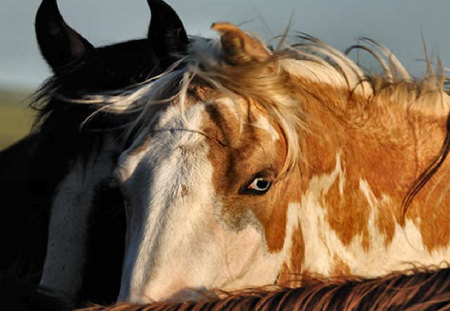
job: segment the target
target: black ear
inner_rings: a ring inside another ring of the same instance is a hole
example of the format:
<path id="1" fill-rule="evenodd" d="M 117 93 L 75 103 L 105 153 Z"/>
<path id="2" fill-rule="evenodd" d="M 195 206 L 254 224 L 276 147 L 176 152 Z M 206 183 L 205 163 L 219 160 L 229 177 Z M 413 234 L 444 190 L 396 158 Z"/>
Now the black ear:
<path id="1" fill-rule="evenodd" d="M 93 49 L 92 45 L 78 33 L 65 23 L 59 11 L 56 0 L 43 0 L 37 13 L 35 23 L 35 27 L 37 39 L 42 55 L 50 66 L 56 71 L 63 66 L 85 54 L 88 50 Z"/>
<path id="2" fill-rule="evenodd" d="M 161 0 L 147 0 L 151 10 L 151 20 L 149 29 L 148 38 L 151 42 L 155 53 L 164 65 L 169 65 L 176 59 L 176 55 L 180 55 L 185 54 L 187 49 L 188 39 L 186 32 L 182 23 L 176 12 L 167 4 Z"/>

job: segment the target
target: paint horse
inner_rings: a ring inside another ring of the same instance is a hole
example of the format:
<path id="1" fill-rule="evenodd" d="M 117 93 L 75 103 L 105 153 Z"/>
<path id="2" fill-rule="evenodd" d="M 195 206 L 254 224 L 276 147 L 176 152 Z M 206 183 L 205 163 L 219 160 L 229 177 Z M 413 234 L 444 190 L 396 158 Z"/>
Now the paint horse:
<path id="1" fill-rule="evenodd" d="M 122 197 L 112 178 L 112 172 L 118 157 L 126 144 L 122 143 L 120 126 L 132 117 L 102 115 L 85 122 L 94 111 L 91 107 L 71 103 L 63 98 L 77 99 L 83 94 L 104 92 L 134 85 L 161 73 L 176 60 L 165 50 L 176 51 L 187 38 L 180 27 L 181 23 L 170 7 L 160 1 L 149 1 L 152 12 L 152 20 L 147 38 L 96 48 L 68 25 L 63 19 L 54 0 L 43 0 L 36 17 L 36 34 L 41 52 L 54 74 L 37 93 L 33 107 L 40 111 L 33 132 L 20 142 L 0 152 L 0 172 L 1 226 L 8 234 L 1 234 L 2 247 L 0 281 L 2 289 L 21 288 L 19 297 L 25 297 L 24 292 L 31 292 L 39 283 L 70 304 L 91 301 L 109 303 L 116 301 L 119 289 L 125 237 L 125 216 Z M 31 301 L 43 301 L 39 291 L 35 300 L 30 293 L 31 311 L 37 308 Z M 1 299 L 3 305 L 16 294 L 5 294 Z M 48 284 L 53 272 L 57 282 Z M 58 219 L 58 215 L 63 218 L 71 212 L 75 214 L 65 219 Z M 5 309 L 20 310 L 17 306 Z M 55 241 L 57 235 L 62 239 Z"/>
<path id="2" fill-rule="evenodd" d="M 442 70 L 428 72 L 424 80 L 414 81 L 394 56 L 375 42 L 367 40 L 364 48 L 374 55 L 384 70 L 384 75 L 369 75 L 344 55 L 314 38 L 305 37 L 305 42 L 271 51 L 260 41 L 228 23 L 216 23 L 211 27 L 220 34 L 220 41 L 192 37 L 185 55 L 176 66 L 137 87 L 112 94 L 100 94 L 86 97 L 84 103 L 98 105 L 99 109 L 119 115 L 139 111 L 139 116 L 129 126 L 129 138 L 134 142 L 120 157 L 114 174 L 126 203 L 127 226 L 125 255 L 119 301 L 141 302 L 195 299 L 210 289 L 232 290 L 271 284 L 297 285 L 298 275 L 318 275 L 328 278 L 356 275 L 366 277 L 376 277 L 407 269 L 413 264 L 440 266 L 450 259 L 450 161 L 447 157 L 450 146 L 450 98 L 444 86 L 447 78 Z"/>
<path id="3" fill-rule="evenodd" d="M 430 71 L 422 81 L 412 80 L 397 59 L 372 41 L 368 49 L 380 63 L 385 72 L 381 77 L 366 74 L 346 56 L 308 36 L 306 42 L 273 50 L 229 23 L 217 23 L 212 27 L 222 35 L 219 41 L 185 36 L 184 28 L 175 13 L 160 1 L 149 1 L 157 13 L 150 26 L 151 54 L 157 59 L 138 68 L 154 68 L 155 64 L 165 64 L 147 74 L 152 78 L 131 88 L 109 83 L 103 91 L 92 87 L 98 79 L 109 77 L 107 67 L 117 64 L 100 62 L 108 49 L 91 49 L 88 42 L 66 25 L 55 11 L 55 1 L 44 0 L 41 12 L 53 12 L 58 30 L 40 33 L 38 25 L 56 26 L 53 20 L 37 18 L 38 38 L 44 56 L 55 69 L 57 82 L 49 84 L 46 125 L 55 111 L 73 121 L 66 109 L 79 112 L 73 123 L 104 131 L 88 131 L 77 141 L 85 152 L 77 152 L 58 186 L 52 203 L 46 256 L 41 285 L 73 297 L 82 285 L 90 214 L 99 185 L 114 176 L 125 202 L 126 228 L 124 259 L 118 300 L 136 302 L 195 299 L 214 288 L 229 290 L 273 284 L 296 286 L 301 275 L 320 275 L 326 278 L 355 275 L 374 277 L 409 268 L 412 263 L 437 266 L 450 259 L 449 201 L 449 97 L 444 88 L 445 73 Z M 58 38 L 66 49 L 56 54 L 50 46 Z M 93 80 L 83 80 L 100 72 Z"/>

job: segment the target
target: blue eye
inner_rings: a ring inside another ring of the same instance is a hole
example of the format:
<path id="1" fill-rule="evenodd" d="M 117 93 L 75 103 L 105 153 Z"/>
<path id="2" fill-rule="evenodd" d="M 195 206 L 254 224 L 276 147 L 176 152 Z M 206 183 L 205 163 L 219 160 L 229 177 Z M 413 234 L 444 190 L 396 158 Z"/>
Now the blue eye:
<path id="1" fill-rule="evenodd" d="M 263 178 L 255 178 L 252 182 L 247 188 L 247 189 L 251 190 L 255 190 L 261 192 L 265 192 L 270 188 L 271 184 L 271 182 L 270 181 Z"/>
<path id="2" fill-rule="evenodd" d="M 270 188 L 272 183 L 269 179 L 261 177 L 258 177 L 253 179 L 250 183 L 240 189 L 239 193 L 241 194 L 260 195 L 264 195 Z"/>

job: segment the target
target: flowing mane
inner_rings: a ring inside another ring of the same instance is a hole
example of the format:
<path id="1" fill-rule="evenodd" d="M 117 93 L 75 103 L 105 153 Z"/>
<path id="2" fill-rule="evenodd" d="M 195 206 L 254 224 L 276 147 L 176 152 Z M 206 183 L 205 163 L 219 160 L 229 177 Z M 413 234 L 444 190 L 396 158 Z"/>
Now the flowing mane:
<path id="1" fill-rule="evenodd" d="M 139 130 L 154 117 L 155 111 L 152 106 L 175 100 L 183 110 L 189 97 L 202 97 L 197 92 L 202 83 L 231 95 L 238 94 L 248 100 L 262 104 L 269 114 L 280 126 L 288 142 L 288 153 L 285 169 L 291 168 L 302 160 L 298 134 L 300 129 L 307 130 L 304 120 L 307 118 L 294 93 L 303 91 L 321 101 L 332 101 L 334 112 L 343 116 L 350 108 L 355 119 L 348 121 L 356 126 L 363 124 L 373 110 L 377 109 L 388 115 L 394 106 L 399 105 L 405 111 L 405 115 L 415 111 L 427 115 L 449 117 L 447 124 L 447 134 L 439 153 L 411 188 L 404 200 L 404 209 L 408 207 L 414 197 L 437 170 L 444 160 L 450 149 L 450 101 L 448 83 L 450 79 L 441 63 L 434 69 L 431 61 L 426 54 L 426 72 L 423 78 L 412 78 L 408 72 L 394 54 L 381 44 L 369 38 L 362 38 L 363 44 L 354 45 L 347 49 L 345 54 L 311 36 L 302 33 L 298 36 L 302 41 L 291 45 L 281 44 L 279 49 L 272 51 L 269 58 L 262 61 L 251 61 L 238 66 L 224 64 L 220 41 L 201 38 L 192 38 L 188 54 L 172 66 L 167 71 L 136 86 L 106 94 L 91 94 L 76 102 L 101 105 L 98 112 L 107 111 L 121 114 L 138 113 L 138 117 L 129 124 L 128 132 L 138 136 Z M 381 73 L 376 74 L 366 71 L 362 65 L 355 63 L 347 54 L 354 50 L 364 51 L 370 54 L 382 69 Z M 332 99 L 323 94 L 323 84 L 334 90 Z M 256 39 L 260 44 L 264 44 L 261 40 Z"/>
<path id="2" fill-rule="evenodd" d="M 296 118 L 300 123 L 304 117 L 298 107 L 293 107 L 284 101 L 287 87 L 292 76 L 313 82 L 324 83 L 343 91 L 342 95 L 346 102 L 353 95 L 363 96 L 365 100 L 360 100 L 358 108 L 363 110 L 371 103 L 397 102 L 405 105 L 404 109 L 417 109 L 429 114 L 447 116 L 450 110 L 448 82 L 450 78 L 446 73 L 446 69 L 439 63 L 436 69 L 433 69 L 431 60 L 426 60 L 427 69 L 423 78 L 413 78 L 393 54 L 386 48 L 377 42 L 367 38 L 362 39 L 365 45 L 356 45 L 347 49 L 347 53 L 356 50 L 367 51 L 383 69 L 382 73 L 374 74 L 366 71 L 364 67 L 354 62 L 350 57 L 319 40 L 307 35 L 301 35 L 302 43 L 296 43 L 272 52 L 269 59 L 262 62 L 254 61 L 236 67 L 223 65 L 223 58 L 219 40 L 192 37 L 188 54 L 162 74 L 127 89 L 114 91 L 120 95 L 104 94 L 88 94 L 85 103 L 93 103 L 106 104 L 112 111 L 123 112 L 130 108 L 146 111 L 145 107 L 155 101 L 170 100 L 174 97 L 166 98 L 158 92 L 167 85 L 180 85 L 178 92 L 179 101 L 184 100 L 189 90 L 189 86 L 199 79 L 213 87 L 231 91 L 248 98 L 258 99 L 264 94 L 262 100 L 273 113 L 272 117 L 277 118 L 277 114 L 272 110 L 291 112 L 290 116 Z M 272 68 L 275 61 L 279 64 L 277 68 Z M 374 97 L 382 99 L 375 102 Z M 348 107 L 338 107 L 344 109 Z"/>

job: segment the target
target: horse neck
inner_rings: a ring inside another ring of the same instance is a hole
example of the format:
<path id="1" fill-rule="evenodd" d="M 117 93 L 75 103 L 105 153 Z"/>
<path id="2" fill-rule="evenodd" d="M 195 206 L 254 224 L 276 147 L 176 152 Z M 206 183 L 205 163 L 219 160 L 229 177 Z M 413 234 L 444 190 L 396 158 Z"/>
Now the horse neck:
<path id="1" fill-rule="evenodd" d="M 312 272 L 326 275 L 335 274 L 355 274 L 372 276 L 406 268 L 405 263 L 436 264 L 449 258 L 450 233 L 448 229 L 448 216 L 450 212 L 450 194 L 448 178 L 450 167 L 449 159 L 417 195 L 404 216 L 402 202 L 410 187 L 439 151 L 445 136 L 445 116 L 426 115 L 417 110 L 408 112 L 403 105 L 377 95 L 370 100 L 363 96 L 342 91 L 329 86 L 311 83 L 305 87 L 307 96 L 299 95 L 306 117 L 307 131 L 301 139 L 302 157 L 306 160 L 300 165 L 302 190 L 299 215 L 304 244 L 303 263 L 300 272 Z"/>

